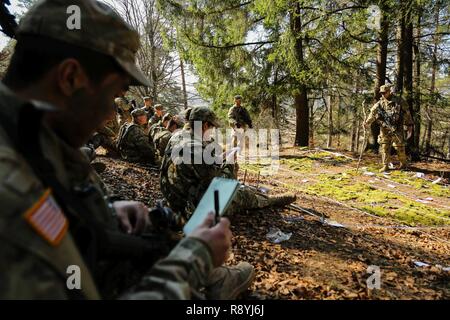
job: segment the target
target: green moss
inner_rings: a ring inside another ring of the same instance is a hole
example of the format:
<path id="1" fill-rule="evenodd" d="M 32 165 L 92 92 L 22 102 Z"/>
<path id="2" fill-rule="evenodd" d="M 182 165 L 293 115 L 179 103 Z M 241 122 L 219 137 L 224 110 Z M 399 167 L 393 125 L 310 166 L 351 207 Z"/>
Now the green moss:
<path id="1" fill-rule="evenodd" d="M 325 196 L 340 201 L 346 202 L 351 201 L 353 207 L 361 209 L 369 213 L 380 216 L 387 216 L 410 225 L 450 225 L 450 210 L 441 210 L 419 203 L 413 201 L 403 196 L 392 193 L 388 191 L 377 189 L 368 184 L 360 182 L 353 183 L 352 174 L 346 171 L 342 174 L 332 175 L 323 174 L 318 177 L 319 182 L 309 186 L 304 191 L 309 194 Z"/>
<path id="2" fill-rule="evenodd" d="M 281 159 L 280 162 L 283 165 L 287 165 L 289 168 L 298 172 L 311 172 L 313 168 L 313 160 L 310 159 L 306 157 L 305 157 L 300 158 L 286 159 Z"/>
<path id="3" fill-rule="evenodd" d="M 399 171 L 392 171 L 390 175 L 389 174 L 389 179 L 396 182 L 407 185 L 412 186 L 414 189 L 422 191 L 427 194 L 438 197 L 450 197 L 450 190 L 448 187 L 437 184 L 434 184 L 430 181 L 416 177 L 415 173 Z M 378 176 L 385 177 L 382 174 Z"/>

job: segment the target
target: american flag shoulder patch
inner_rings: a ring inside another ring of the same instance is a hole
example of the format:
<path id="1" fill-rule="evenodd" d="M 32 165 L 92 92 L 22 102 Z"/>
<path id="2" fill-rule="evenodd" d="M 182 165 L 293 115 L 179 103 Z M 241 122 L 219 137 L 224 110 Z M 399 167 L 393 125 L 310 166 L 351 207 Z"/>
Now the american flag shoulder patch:
<path id="1" fill-rule="evenodd" d="M 51 190 L 47 189 L 38 201 L 30 208 L 25 212 L 25 219 L 37 233 L 53 246 L 57 246 L 61 241 L 66 233 L 68 228 L 68 222 L 63 212 L 51 195 Z"/>

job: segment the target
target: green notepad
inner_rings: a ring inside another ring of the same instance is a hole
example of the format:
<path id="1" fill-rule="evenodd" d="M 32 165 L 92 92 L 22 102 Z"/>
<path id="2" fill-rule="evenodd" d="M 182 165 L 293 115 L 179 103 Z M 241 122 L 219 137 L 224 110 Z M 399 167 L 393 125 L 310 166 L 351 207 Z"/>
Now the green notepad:
<path id="1" fill-rule="evenodd" d="M 239 181 L 230 179 L 220 178 L 215 178 L 213 179 L 198 205 L 192 216 L 184 227 L 184 231 L 185 235 L 189 235 L 193 230 L 203 223 L 209 212 L 215 212 L 214 201 L 214 191 L 217 190 L 219 191 L 219 215 L 222 216 L 226 211 L 229 206 L 233 200 L 240 185 Z"/>

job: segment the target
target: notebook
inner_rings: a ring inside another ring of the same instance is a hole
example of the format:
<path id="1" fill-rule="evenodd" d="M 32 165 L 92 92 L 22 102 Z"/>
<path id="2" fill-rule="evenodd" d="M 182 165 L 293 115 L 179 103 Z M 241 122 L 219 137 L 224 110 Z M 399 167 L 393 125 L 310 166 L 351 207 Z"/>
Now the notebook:
<path id="1" fill-rule="evenodd" d="M 203 223 L 209 212 L 215 213 L 214 191 L 219 190 L 219 215 L 222 216 L 226 211 L 233 200 L 239 187 L 240 183 L 236 180 L 216 177 L 212 181 L 209 186 L 191 217 L 184 227 L 183 232 L 184 230 L 185 235 L 189 235 L 196 228 Z"/>

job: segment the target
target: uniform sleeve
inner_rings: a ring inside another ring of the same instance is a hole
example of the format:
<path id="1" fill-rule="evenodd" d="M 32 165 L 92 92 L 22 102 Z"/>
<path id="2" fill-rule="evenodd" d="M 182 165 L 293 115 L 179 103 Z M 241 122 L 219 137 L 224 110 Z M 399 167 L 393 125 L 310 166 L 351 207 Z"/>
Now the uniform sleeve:
<path id="1" fill-rule="evenodd" d="M 59 275 L 48 265 L 39 258 L 22 249 L 15 246 L 0 238 L 0 300 L 9 299 L 66 299 L 68 298 L 64 287 L 65 283 Z"/>
<path id="2" fill-rule="evenodd" d="M 169 256 L 155 264 L 148 274 L 143 278 L 139 284 L 121 297 L 123 299 L 169 299 L 173 300 L 192 299 L 192 291 L 198 290 L 206 284 L 207 277 L 213 268 L 212 259 L 209 249 L 201 240 L 190 238 L 185 238 L 172 250 Z"/>
<path id="3" fill-rule="evenodd" d="M 229 110 L 228 115 L 228 119 L 230 127 L 235 127 L 235 126 L 237 122 L 235 111 L 235 108 L 233 107 L 232 106 Z"/>
<path id="4" fill-rule="evenodd" d="M 110 137 L 115 137 L 116 134 L 115 133 L 112 129 L 106 126 L 103 127 L 97 130 L 98 133 L 103 134 Z"/>
<path id="5" fill-rule="evenodd" d="M 377 118 L 376 114 L 378 107 L 379 104 L 377 102 L 370 110 L 369 114 L 365 122 L 366 125 L 370 125 L 374 122 L 375 122 Z"/>
<path id="6" fill-rule="evenodd" d="M 131 129 L 132 131 L 128 134 L 132 135 L 132 141 L 144 158 L 152 159 L 153 160 L 155 155 L 155 151 L 153 147 L 150 143 L 147 135 L 143 134 L 145 133 L 137 127 L 135 127 Z"/>

